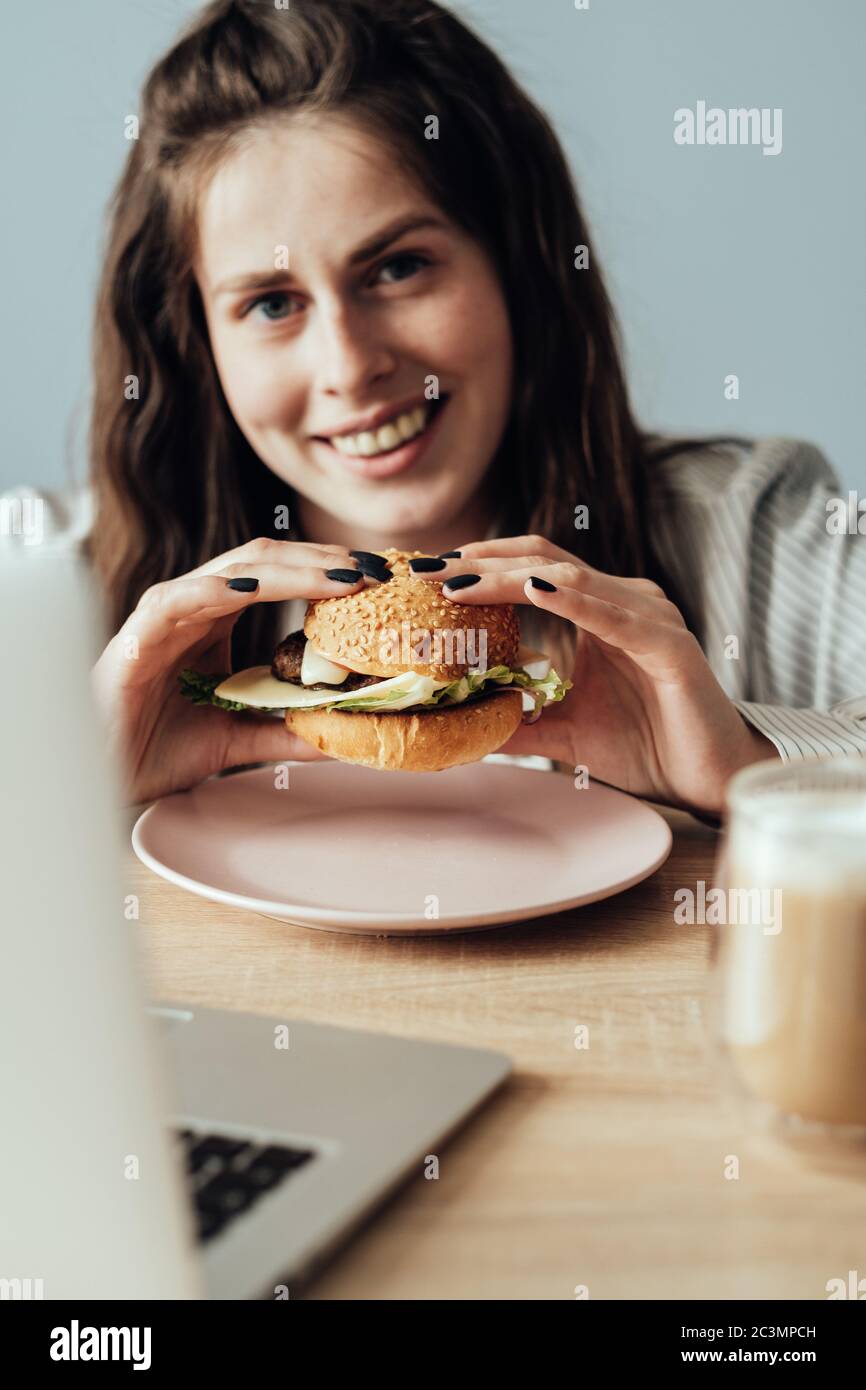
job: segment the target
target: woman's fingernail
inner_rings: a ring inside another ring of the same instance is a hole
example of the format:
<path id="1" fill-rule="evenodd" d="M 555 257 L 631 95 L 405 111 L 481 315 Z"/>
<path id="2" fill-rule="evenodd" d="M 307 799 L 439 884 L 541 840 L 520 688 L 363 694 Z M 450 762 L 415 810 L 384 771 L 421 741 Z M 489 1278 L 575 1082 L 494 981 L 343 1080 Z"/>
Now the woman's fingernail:
<path id="1" fill-rule="evenodd" d="M 547 592 L 556 592 L 556 586 L 545 579 L 535 576 L 531 576 L 530 582 L 532 587 Z"/>
<path id="2" fill-rule="evenodd" d="M 462 552 L 458 550 L 453 551 L 440 553 L 438 558 L 445 560 L 455 558 L 462 558 Z"/>
<path id="3" fill-rule="evenodd" d="M 393 576 L 391 571 L 383 565 L 359 558 L 358 563 L 359 569 L 362 574 L 382 582 L 389 582 Z"/>
<path id="4" fill-rule="evenodd" d="M 364 550 L 350 550 L 349 553 L 352 557 L 360 561 L 365 561 L 379 566 L 380 567 L 385 567 L 387 562 L 383 556 L 372 552 L 368 552 Z"/>
<path id="5" fill-rule="evenodd" d="M 442 589 L 448 589 L 457 590 L 466 588 L 479 582 L 481 576 L 476 574 L 465 574 L 448 579 Z"/>
<path id="6" fill-rule="evenodd" d="M 410 569 L 416 572 L 421 572 L 425 573 L 438 571 L 445 568 L 445 560 L 440 558 L 423 557 L 425 558 L 414 559 L 409 561 Z"/>
<path id="7" fill-rule="evenodd" d="M 251 577 L 237 577 L 226 580 L 227 587 L 233 590 L 247 593 L 256 591 L 259 586 L 259 579 Z"/>
<path id="8" fill-rule="evenodd" d="M 354 570 L 339 568 L 335 568 L 324 571 L 327 578 L 341 583 L 352 584 L 356 583 L 362 577 L 362 573 L 360 569 Z"/>

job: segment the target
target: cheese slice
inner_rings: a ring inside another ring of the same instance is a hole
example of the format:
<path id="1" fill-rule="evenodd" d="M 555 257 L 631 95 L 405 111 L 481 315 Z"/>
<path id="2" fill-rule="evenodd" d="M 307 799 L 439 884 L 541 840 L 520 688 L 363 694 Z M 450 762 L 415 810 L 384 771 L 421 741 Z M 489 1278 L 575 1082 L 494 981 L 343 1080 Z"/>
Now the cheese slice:
<path id="1" fill-rule="evenodd" d="M 524 670 L 534 679 L 543 679 L 550 673 L 551 663 L 549 656 L 536 650 L 521 645 L 517 656 L 516 665 Z"/>
<path id="2" fill-rule="evenodd" d="M 313 647 L 311 643 L 307 641 L 304 648 L 300 674 L 301 685 L 310 686 L 320 682 L 336 686 L 343 684 L 349 673 L 348 668 L 334 663 Z"/>
<path id="3" fill-rule="evenodd" d="M 429 677 L 409 672 L 354 691 L 340 691 L 314 690 L 274 678 L 268 666 L 257 666 L 235 673 L 220 684 L 214 692 L 218 697 L 260 709 L 316 708 L 360 698 L 368 701 L 379 695 L 385 697 L 401 691 L 400 699 L 383 700 L 383 707 L 392 710 L 404 708 L 420 703 L 448 682 L 438 682 Z"/>

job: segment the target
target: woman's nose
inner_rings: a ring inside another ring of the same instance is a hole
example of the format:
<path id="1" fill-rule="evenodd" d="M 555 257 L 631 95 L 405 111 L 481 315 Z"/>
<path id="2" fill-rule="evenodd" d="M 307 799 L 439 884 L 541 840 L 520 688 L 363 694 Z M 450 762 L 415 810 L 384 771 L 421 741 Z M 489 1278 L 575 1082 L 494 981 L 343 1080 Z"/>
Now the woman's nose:
<path id="1" fill-rule="evenodd" d="M 344 395 L 359 393 L 379 378 L 386 377 L 395 367 L 395 355 L 375 330 L 370 318 L 362 313 L 340 309 L 320 317 L 320 331 L 316 348 L 319 357 L 317 373 L 321 388 L 327 393 Z"/>

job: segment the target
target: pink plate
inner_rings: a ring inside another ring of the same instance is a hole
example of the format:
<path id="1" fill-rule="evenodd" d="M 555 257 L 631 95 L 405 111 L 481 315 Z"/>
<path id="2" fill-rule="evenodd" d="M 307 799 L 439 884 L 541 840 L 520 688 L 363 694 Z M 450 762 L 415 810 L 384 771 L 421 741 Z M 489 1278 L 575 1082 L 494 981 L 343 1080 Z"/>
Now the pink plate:
<path id="1" fill-rule="evenodd" d="M 134 827 L 132 842 L 137 856 L 160 876 L 199 895 L 303 926 L 364 934 L 424 933 L 486 928 L 585 904 L 621 892 L 654 872 L 670 854 L 671 832 L 663 817 L 636 799 L 601 784 L 577 790 L 569 776 L 517 766 L 481 762 L 435 774 L 385 773 L 335 762 L 282 765 L 287 787 L 275 785 L 275 768 L 266 767 L 210 780 L 191 791 L 164 798 L 145 811 Z"/>

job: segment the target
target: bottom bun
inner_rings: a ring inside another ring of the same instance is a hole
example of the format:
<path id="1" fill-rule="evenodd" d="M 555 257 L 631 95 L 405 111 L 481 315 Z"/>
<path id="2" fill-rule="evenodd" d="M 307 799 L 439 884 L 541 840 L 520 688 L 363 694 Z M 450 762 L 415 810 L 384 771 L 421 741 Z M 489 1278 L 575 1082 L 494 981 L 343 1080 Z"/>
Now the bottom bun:
<path id="1" fill-rule="evenodd" d="M 478 760 L 502 746 L 522 723 L 522 699 L 520 691 L 503 691 L 463 705 L 390 713 L 354 712 L 323 709 L 295 709 L 286 711 L 285 721 L 288 730 L 329 757 L 381 770 L 436 771 Z"/>

